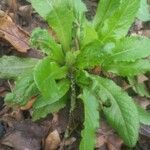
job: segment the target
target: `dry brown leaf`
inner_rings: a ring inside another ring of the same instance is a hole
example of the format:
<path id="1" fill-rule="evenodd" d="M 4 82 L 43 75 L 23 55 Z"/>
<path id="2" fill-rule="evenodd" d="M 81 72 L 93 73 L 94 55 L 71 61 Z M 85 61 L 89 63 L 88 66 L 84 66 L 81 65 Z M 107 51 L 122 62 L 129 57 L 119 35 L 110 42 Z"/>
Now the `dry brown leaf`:
<path id="1" fill-rule="evenodd" d="M 9 16 L 2 11 L 1 10 L 0 19 L 0 36 L 6 40 L 10 43 L 15 47 L 17 51 L 25 53 L 29 49 L 30 49 L 28 42 L 29 38 L 28 34 L 25 32 L 15 24 Z"/>
<path id="2" fill-rule="evenodd" d="M 76 140 L 76 138 L 74 137 L 72 137 L 68 139 L 65 141 L 65 146 L 68 146 L 73 144 Z"/>
<path id="3" fill-rule="evenodd" d="M 143 31 L 142 35 L 148 37 L 150 37 L 150 30 L 143 30 Z"/>
<path id="4" fill-rule="evenodd" d="M 147 107 L 148 105 L 149 107 L 150 103 L 149 99 L 144 97 L 136 96 L 135 98 L 134 96 L 134 100 L 143 108 L 146 109 Z"/>
<path id="5" fill-rule="evenodd" d="M 1 141 L 2 144 L 5 145 L 9 146 L 16 150 L 40 150 L 41 148 L 41 142 L 43 138 L 44 138 L 47 133 L 46 133 L 44 128 L 43 128 L 37 124 L 32 122 L 29 120 L 24 120 L 26 121 L 17 122 L 19 121 L 15 122 L 12 123 L 12 127 L 8 129 L 5 135 Z"/>
<path id="6" fill-rule="evenodd" d="M 21 107 L 20 109 L 23 110 L 28 110 L 32 108 L 34 101 L 35 103 L 36 97 L 32 97 L 34 98 L 30 98 L 32 99 L 30 100 L 29 101 L 26 105 Z"/>
<path id="7" fill-rule="evenodd" d="M 96 148 L 100 148 L 101 147 L 105 144 L 106 144 L 107 140 L 106 140 L 105 136 L 101 135 L 102 136 L 97 137 L 96 146 Z"/>
<path id="8" fill-rule="evenodd" d="M 139 133 L 144 136 L 148 138 L 150 138 L 150 125 L 147 125 L 141 124 Z"/>
<path id="9" fill-rule="evenodd" d="M 148 76 L 147 78 L 145 75 L 142 75 L 138 76 L 138 83 L 142 83 L 148 80 Z"/>
<path id="10" fill-rule="evenodd" d="M 108 125 L 106 125 L 108 124 L 104 121 L 101 122 L 101 127 L 98 131 L 97 133 L 97 137 L 96 148 L 100 148 L 105 145 L 106 147 L 107 145 L 108 150 L 121 150 L 121 145 L 122 147 L 123 142 L 120 137 L 116 134 L 112 128 Z"/>
<path id="11" fill-rule="evenodd" d="M 53 150 L 57 149 L 61 141 L 60 138 L 59 134 L 57 130 L 55 130 L 49 134 L 45 141 L 45 150 Z"/>
<path id="12" fill-rule="evenodd" d="M 122 147 L 123 142 L 119 136 L 114 133 L 113 134 L 108 136 L 107 139 L 107 146 L 109 150 L 121 150 L 121 145 Z"/>

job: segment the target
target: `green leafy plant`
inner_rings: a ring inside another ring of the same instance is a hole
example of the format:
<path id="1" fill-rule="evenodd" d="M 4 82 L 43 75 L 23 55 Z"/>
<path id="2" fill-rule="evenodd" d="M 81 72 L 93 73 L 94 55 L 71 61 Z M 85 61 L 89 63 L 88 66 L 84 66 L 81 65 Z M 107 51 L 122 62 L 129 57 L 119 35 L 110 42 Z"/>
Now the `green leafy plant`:
<path id="1" fill-rule="evenodd" d="M 140 8 L 137 15 L 138 19 L 142 20 L 143 21 L 150 21 L 150 2 L 147 0 L 141 0 L 140 3 Z"/>
<path id="2" fill-rule="evenodd" d="M 150 71 L 150 62 L 149 58 L 150 54 L 150 39 L 138 36 L 128 36 L 127 33 L 135 18 L 139 9 L 140 1 L 138 0 L 102 0 L 99 2 L 96 14 L 92 21 L 88 21 L 85 16 L 86 8 L 84 4 L 79 0 L 30 0 L 33 7 L 48 23 L 55 34 L 53 35 L 44 29 L 38 28 L 33 31 L 30 40 L 32 46 L 41 50 L 45 53 L 45 57 L 40 60 L 32 60 L 33 64 L 23 60 L 21 66 L 20 64 L 17 71 L 15 65 L 16 67 L 18 61 L 16 57 L 1 58 L 0 63 L 0 67 L 2 63 L 5 67 L 4 73 L 0 68 L 1 78 L 8 74 L 7 67 L 13 66 L 11 72 L 14 71 L 9 77 L 14 78 L 18 77 L 15 89 L 5 97 L 5 101 L 7 104 L 23 106 L 26 104 L 31 96 L 36 96 L 36 100 L 33 105 L 32 112 L 33 121 L 45 117 L 50 113 L 57 112 L 67 104 L 70 103 L 70 113 L 72 113 L 76 106 L 76 101 L 82 101 L 84 108 L 84 128 L 82 132 L 82 139 L 80 145 L 80 150 L 94 150 L 96 131 L 100 123 L 100 116 L 104 116 L 109 124 L 115 129 L 123 140 L 125 144 L 131 147 L 135 146 L 138 139 L 138 134 L 140 123 L 150 124 L 150 114 L 138 106 L 134 101 L 122 88 L 115 84 L 115 82 L 108 78 L 108 74 L 111 73 L 115 76 L 122 76 L 130 79 L 130 83 L 134 82 L 135 77 Z M 95 67 L 99 69 L 101 73 L 98 75 L 90 73 Z M 9 61 L 5 60 L 13 58 L 14 66 L 12 62 L 8 65 Z"/>

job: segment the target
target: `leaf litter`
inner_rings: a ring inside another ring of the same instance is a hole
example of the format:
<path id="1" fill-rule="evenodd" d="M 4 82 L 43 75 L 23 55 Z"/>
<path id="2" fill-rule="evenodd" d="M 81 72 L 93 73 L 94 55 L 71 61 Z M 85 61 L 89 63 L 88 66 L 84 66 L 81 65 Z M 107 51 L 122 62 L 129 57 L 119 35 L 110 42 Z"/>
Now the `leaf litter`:
<path id="1" fill-rule="evenodd" d="M 1 38 L 3 38 L 12 44 L 19 52 L 24 52 L 22 53 L 28 52 L 26 51 L 30 49 L 28 42 L 29 38 L 29 35 L 15 24 L 12 20 L 5 12 L 1 11 L 0 12 L 0 32 Z"/>

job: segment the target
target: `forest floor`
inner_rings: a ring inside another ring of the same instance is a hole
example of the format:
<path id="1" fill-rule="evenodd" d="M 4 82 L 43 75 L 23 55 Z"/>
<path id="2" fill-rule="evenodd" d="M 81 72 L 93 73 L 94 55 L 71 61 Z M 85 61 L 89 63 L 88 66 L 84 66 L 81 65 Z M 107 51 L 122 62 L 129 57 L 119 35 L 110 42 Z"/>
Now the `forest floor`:
<path id="1" fill-rule="evenodd" d="M 27 108 L 20 109 L 18 108 L 10 108 L 4 105 L 4 98 L 6 94 L 14 85 L 13 81 L 4 80 L 0 80 L 0 150 L 57 150 L 60 145 L 61 145 L 64 133 L 67 126 L 68 120 L 68 110 L 69 109 L 65 108 L 58 113 L 51 115 L 47 116 L 47 118 L 40 120 L 36 122 L 32 122 L 31 114 L 31 110 Z M 21 57 L 28 57 L 41 58 L 42 54 L 38 51 L 36 49 L 32 49 L 28 43 L 29 38 L 31 33 L 33 29 L 37 27 L 48 28 L 47 24 L 46 24 L 38 14 L 37 15 L 28 1 L 24 0 L 0 0 L 0 56 L 7 55 L 13 55 Z M 119 150 L 128 149 L 123 143 L 123 142 L 112 128 L 103 120 L 101 123 L 101 128 L 97 132 L 97 137 L 96 150 Z M 76 114 L 75 126 L 70 138 L 65 142 L 65 150 L 78 150 L 80 138 L 81 138 L 80 132 L 82 128 L 81 124 L 82 119 L 79 112 L 83 110 L 78 110 Z M 131 88 L 125 80 L 121 78 L 114 78 L 114 81 L 122 87 L 143 107 L 148 110 L 150 110 L 150 102 L 147 98 L 138 96 Z M 141 125 L 140 132 L 140 137 L 138 142 L 134 150 L 150 150 L 150 126 Z M 137 34 L 146 36 L 150 38 L 150 22 L 144 23 L 137 20 L 134 24 L 130 31 L 130 34 Z M 87 16 L 90 20 L 95 13 L 97 5 L 97 0 L 85 0 L 88 8 Z M 138 82 L 144 82 L 150 90 L 150 75 L 148 74 L 140 77 Z"/>

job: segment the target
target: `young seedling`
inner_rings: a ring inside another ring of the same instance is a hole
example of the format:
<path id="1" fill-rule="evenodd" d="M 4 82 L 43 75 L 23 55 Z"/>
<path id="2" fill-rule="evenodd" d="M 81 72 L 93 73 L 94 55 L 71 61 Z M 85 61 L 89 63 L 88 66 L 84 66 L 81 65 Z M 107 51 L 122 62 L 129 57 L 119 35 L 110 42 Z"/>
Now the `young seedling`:
<path id="1" fill-rule="evenodd" d="M 150 62 L 149 58 L 150 54 L 150 39 L 139 36 L 128 36 L 128 31 L 134 20 L 139 9 L 140 1 L 138 0 L 100 0 L 95 17 L 92 21 L 88 21 L 85 16 L 86 8 L 84 4 L 81 0 L 30 0 L 33 7 L 48 23 L 54 34 L 54 36 L 45 29 L 38 28 L 33 31 L 30 42 L 32 46 L 41 50 L 45 53 L 45 57 L 41 60 L 31 59 L 27 60 L 14 57 L 7 57 L 7 59 L 0 58 L 1 64 L 4 60 L 3 66 L 0 64 L 1 77 L 7 76 L 12 78 L 19 76 L 14 90 L 5 97 L 5 102 L 10 105 L 17 105 L 22 106 L 26 105 L 29 100 L 32 96 L 36 96 L 36 99 L 33 105 L 32 112 L 33 121 L 45 117 L 50 113 L 57 112 L 67 104 L 70 103 L 70 113 L 72 113 L 76 106 L 76 101 L 82 101 L 84 108 L 84 128 L 82 131 L 82 139 L 80 145 L 80 150 L 93 150 L 95 145 L 96 131 L 100 124 L 100 116 L 104 116 L 109 124 L 113 127 L 124 141 L 124 143 L 130 147 L 134 147 L 138 139 L 138 135 L 140 123 L 150 124 L 150 114 L 138 106 L 130 96 L 120 87 L 113 82 L 108 76 L 109 72 L 116 76 L 121 76 L 129 78 L 131 83 L 135 77 L 150 71 Z M 2 67 L 7 66 L 11 64 L 11 75 Z M 99 70 L 100 76 L 89 72 L 95 68 Z M 18 61 L 23 63 L 18 63 L 20 67 L 15 70 L 13 63 L 18 62 Z M 31 61 L 30 64 L 26 62 Z"/>

